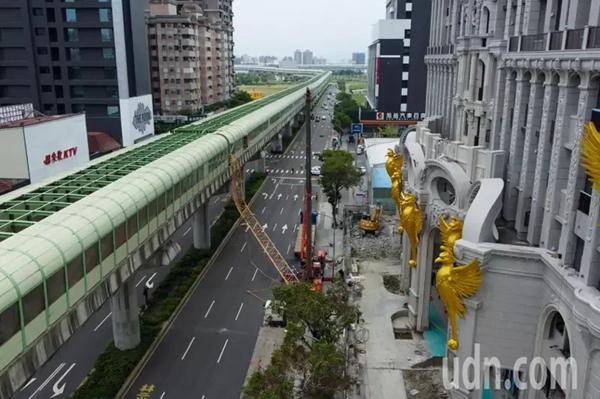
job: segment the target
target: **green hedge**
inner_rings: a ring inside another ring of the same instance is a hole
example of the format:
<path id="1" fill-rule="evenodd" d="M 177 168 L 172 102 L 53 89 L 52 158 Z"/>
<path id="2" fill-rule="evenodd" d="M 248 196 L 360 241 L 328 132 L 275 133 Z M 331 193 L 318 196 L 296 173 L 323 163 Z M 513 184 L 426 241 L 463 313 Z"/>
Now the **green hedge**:
<path id="1" fill-rule="evenodd" d="M 199 250 L 191 248 L 172 269 L 160 285 L 154 290 L 144 313 L 140 316 L 141 342 L 136 348 L 126 351 L 119 351 L 112 342 L 99 357 L 84 383 L 72 394 L 71 398 L 78 399 L 102 399 L 113 398 L 158 335 L 163 324 L 167 321 L 206 265 L 218 246 L 223 240 L 238 218 L 239 213 L 230 199 L 224 209 L 223 213 L 211 229 L 212 248 L 208 250 Z M 260 173 L 254 173 L 246 183 L 246 198 L 252 198 L 261 186 L 267 175 Z"/>

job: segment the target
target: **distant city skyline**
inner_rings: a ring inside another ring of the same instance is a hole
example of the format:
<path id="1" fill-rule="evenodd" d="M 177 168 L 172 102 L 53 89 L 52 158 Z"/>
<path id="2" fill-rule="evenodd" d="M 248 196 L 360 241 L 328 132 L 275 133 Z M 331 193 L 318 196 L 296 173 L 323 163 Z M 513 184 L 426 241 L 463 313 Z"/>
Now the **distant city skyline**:
<path id="1" fill-rule="evenodd" d="M 286 2 L 283 6 L 281 0 L 237 0 L 233 2 L 234 16 L 234 24 L 235 56 L 246 54 L 256 58 L 262 55 L 273 55 L 280 59 L 287 56 L 293 56 L 296 49 L 304 50 L 309 49 L 317 56 L 326 58 L 330 63 L 348 62 L 352 57 L 352 53 L 365 52 L 371 41 L 372 26 L 377 20 L 385 18 L 385 4 L 377 6 L 363 0 L 329 0 L 325 2 L 318 0 L 304 0 L 300 2 Z M 286 11 L 277 13 L 277 18 L 273 18 L 273 13 L 264 10 L 279 10 Z M 344 18 L 337 17 L 343 9 Z"/>

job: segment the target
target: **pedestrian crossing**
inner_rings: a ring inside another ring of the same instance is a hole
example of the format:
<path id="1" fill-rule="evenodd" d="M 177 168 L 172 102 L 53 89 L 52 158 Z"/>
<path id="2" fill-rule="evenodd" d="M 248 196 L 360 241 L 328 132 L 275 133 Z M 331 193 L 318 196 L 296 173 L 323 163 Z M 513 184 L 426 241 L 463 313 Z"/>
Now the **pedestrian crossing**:
<path id="1" fill-rule="evenodd" d="M 300 175 L 304 176 L 304 169 L 278 169 L 274 168 L 272 169 L 268 168 L 264 171 L 268 174 L 281 174 L 298 176 Z M 246 169 L 246 173 L 248 174 L 252 174 L 257 170 L 253 169 Z"/>
<path id="2" fill-rule="evenodd" d="M 279 154 L 267 154 L 264 158 L 271 159 L 306 159 L 306 155 L 299 155 Z M 313 155 L 313 159 L 318 159 L 317 155 Z"/>

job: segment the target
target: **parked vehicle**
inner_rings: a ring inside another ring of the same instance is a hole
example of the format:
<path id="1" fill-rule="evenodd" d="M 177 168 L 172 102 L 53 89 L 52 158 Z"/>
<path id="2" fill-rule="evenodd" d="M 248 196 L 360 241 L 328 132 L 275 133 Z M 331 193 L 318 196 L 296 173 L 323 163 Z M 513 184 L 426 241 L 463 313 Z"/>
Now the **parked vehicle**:
<path id="1" fill-rule="evenodd" d="M 311 175 L 316 176 L 320 176 L 321 172 L 321 167 L 319 166 L 313 166 L 311 169 Z"/>

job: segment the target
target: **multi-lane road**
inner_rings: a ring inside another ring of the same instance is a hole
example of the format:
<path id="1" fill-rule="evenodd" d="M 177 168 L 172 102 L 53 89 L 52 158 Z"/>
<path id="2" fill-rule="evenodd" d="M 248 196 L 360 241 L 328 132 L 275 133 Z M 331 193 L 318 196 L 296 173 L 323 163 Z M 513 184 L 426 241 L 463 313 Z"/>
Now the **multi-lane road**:
<path id="1" fill-rule="evenodd" d="M 92 368 L 95 361 L 112 340 L 112 325 L 109 301 L 106 301 L 71 337 L 65 344 L 61 346 L 51 359 L 33 375 L 24 388 L 12 397 L 18 399 L 53 398 L 66 398 L 78 387 Z M 139 304 L 144 304 L 144 299 L 142 293 L 145 284 L 150 280 L 150 285 L 157 286 L 169 272 L 171 268 L 193 244 L 193 235 L 191 229 L 191 221 L 187 221 L 171 236 L 171 241 L 176 244 L 182 249 L 168 266 L 142 267 L 135 277 Z M 228 199 L 226 195 L 220 195 L 212 198 L 210 204 L 210 213 L 214 222 L 222 212 L 224 204 Z"/>
<path id="2" fill-rule="evenodd" d="M 235 231 L 202 280 L 133 384 L 126 397 L 137 398 L 140 392 L 149 391 L 150 398 L 238 398 L 263 316 L 263 299 L 270 296 L 270 288 L 279 283 L 275 272 L 250 232 L 242 226 Z M 254 202 L 253 209 L 282 253 L 291 263 L 295 262 L 293 253 L 296 234 L 299 227 L 299 212 L 302 206 L 304 183 L 305 141 L 302 130 L 284 154 L 274 154 L 267 157 L 268 180 Z M 85 323 L 29 381 L 14 397 L 18 399 L 55 398 L 66 398 L 72 393 L 90 371 L 97 357 L 112 340 L 112 332 L 110 307 L 108 301 Z M 183 249 L 170 266 L 142 268 L 135 277 L 141 305 L 143 301 L 142 290 L 148 279 L 156 285 L 168 274 L 171 267 L 192 244 L 191 222 L 187 221 L 171 239 Z M 319 151 L 324 148 L 331 133 L 330 116 L 327 121 L 313 122 L 313 151 Z M 211 198 L 210 211 L 212 220 L 216 220 L 227 198 L 222 195 Z M 318 104 L 317 113 L 331 115 Z M 313 164 L 320 163 L 313 157 Z"/>
<path id="3" fill-rule="evenodd" d="M 239 398 L 263 316 L 264 299 L 269 298 L 271 288 L 280 283 L 275 270 L 271 265 L 257 242 L 245 226 L 241 225 L 232 235 L 224 250 L 220 253 L 171 326 L 160 344 L 145 365 L 126 395 L 126 399 L 137 399 L 141 393 L 150 392 L 150 398 L 165 399 L 191 397 L 202 399 L 228 399 Z M 293 252 L 302 206 L 305 177 L 297 172 L 305 166 L 305 139 L 301 132 L 284 154 L 274 155 L 267 158 L 268 179 L 254 201 L 252 209 L 284 257 L 292 264 L 296 263 Z M 331 130 L 330 121 L 313 122 L 313 149 L 318 152 L 325 147 Z M 325 112 L 318 106 L 319 115 Z M 318 164 L 318 160 L 313 156 L 313 161 Z"/>

